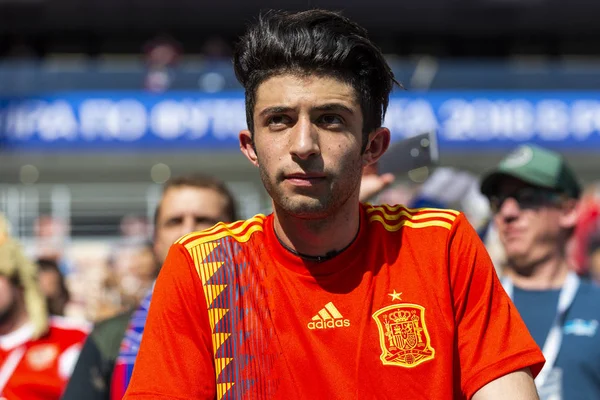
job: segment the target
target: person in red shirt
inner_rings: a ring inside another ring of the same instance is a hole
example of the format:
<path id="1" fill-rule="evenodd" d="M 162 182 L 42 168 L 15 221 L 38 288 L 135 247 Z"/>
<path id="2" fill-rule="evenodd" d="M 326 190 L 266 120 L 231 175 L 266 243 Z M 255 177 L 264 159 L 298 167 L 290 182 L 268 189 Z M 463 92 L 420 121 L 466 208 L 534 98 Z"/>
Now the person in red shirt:
<path id="1" fill-rule="evenodd" d="M 240 133 L 241 152 L 258 168 L 265 187 L 273 201 L 273 213 L 183 236 L 172 246 L 157 280 L 139 353 L 125 399 L 367 399 L 378 398 L 445 399 L 538 399 L 533 379 L 545 360 L 500 284 L 483 244 L 462 214 L 453 210 L 409 209 L 402 206 L 372 206 L 358 202 L 363 168 L 374 165 L 390 144 L 390 130 L 381 127 L 394 79 L 380 51 L 368 40 L 364 29 L 334 12 L 313 10 L 297 13 L 272 12 L 262 16 L 241 39 L 234 58 L 235 71 L 246 92 L 248 129 Z"/>
<path id="2" fill-rule="evenodd" d="M 54 400 L 59 399 L 76 362 L 82 345 L 89 331 L 89 325 L 54 316 L 48 316 L 46 301 L 42 293 L 37 279 L 38 271 L 37 266 L 26 257 L 19 243 L 8 235 L 3 216 L 0 220 L 0 400 Z"/>

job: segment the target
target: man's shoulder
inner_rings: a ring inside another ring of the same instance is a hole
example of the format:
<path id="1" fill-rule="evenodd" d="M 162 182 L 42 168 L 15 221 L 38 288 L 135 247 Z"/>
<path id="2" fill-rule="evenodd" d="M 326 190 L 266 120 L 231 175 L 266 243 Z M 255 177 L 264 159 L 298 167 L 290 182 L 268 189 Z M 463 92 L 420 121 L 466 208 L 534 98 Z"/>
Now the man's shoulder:
<path id="1" fill-rule="evenodd" d="M 60 316 L 51 316 L 49 320 L 49 327 L 52 332 L 59 334 L 66 333 L 66 332 L 86 335 L 89 334 L 92 329 L 92 324 L 84 320 L 79 319 Z"/>
<path id="2" fill-rule="evenodd" d="M 595 308 L 600 301 L 600 286 L 596 283 L 586 278 L 581 278 L 579 293 L 585 297 L 587 303 L 591 304 Z"/>
<path id="3" fill-rule="evenodd" d="M 364 210 L 367 218 L 370 224 L 379 225 L 385 229 L 385 232 L 392 232 L 405 231 L 405 228 L 410 228 L 408 232 L 426 228 L 430 231 L 438 230 L 442 227 L 442 231 L 450 231 L 461 213 L 457 210 L 437 208 L 409 208 L 403 205 L 390 205 L 386 204 L 376 205 L 364 204 Z"/>
<path id="4" fill-rule="evenodd" d="M 75 344 L 83 343 L 90 333 L 92 326 L 89 322 L 78 319 L 58 316 L 51 316 L 49 320 L 49 327 L 47 335 L 43 339 L 50 342 L 58 344 L 61 347 L 65 348 Z"/>
<path id="5" fill-rule="evenodd" d="M 91 333 L 92 337 L 96 338 L 115 337 L 122 337 L 133 315 L 134 311 L 133 309 L 120 313 L 114 316 L 100 321 L 95 324 L 92 332 Z"/>
<path id="6" fill-rule="evenodd" d="M 174 243 L 182 245 L 188 250 L 199 245 L 205 244 L 216 243 L 224 238 L 229 238 L 238 243 L 245 243 L 249 241 L 255 233 L 263 231 L 265 223 L 268 217 L 262 214 L 258 214 L 249 219 L 237 221 L 232 223 L 219 223 L 205 230 L 193 232 L 183 236 Z"/>
<path id="7" fill-rule="evenodd" d="M 103 320 L 96 323 L 90 337 L 101 354 L 108 359 L 116 359 L 120 346 L 130 321 L 133 315 L 135 310 L 132 309 Z"/>
<path id="8" fill-rule="evenodd" d="M 597 333 L 598 332 L 600 317 L 600 308 L 597 306 L 600 302 L 600 287 L 595 283 L 586 278 L 582 278 L 580 282 L 580 286 L 578 290 L 577 295 L 572 307 L 567 314 L 567 319 L 564 324 L 564 334 L 577 337 L 592 338 L 597 342 L 600 337 Z"/>

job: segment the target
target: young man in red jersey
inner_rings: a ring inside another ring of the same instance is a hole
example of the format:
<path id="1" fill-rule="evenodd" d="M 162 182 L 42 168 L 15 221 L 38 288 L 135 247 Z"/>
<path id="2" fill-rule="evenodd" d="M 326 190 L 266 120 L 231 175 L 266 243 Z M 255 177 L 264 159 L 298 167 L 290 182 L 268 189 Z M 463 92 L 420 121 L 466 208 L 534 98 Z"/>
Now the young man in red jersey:
<path id="1" fill-rule="evenodd" d="M 233 60 L 236 74 L 245 88 L 248 129 L 240 133 L 240 149 L 257 169 L 273 201 L 274 213 L 184 236 L 172 246 L 158 278 L 141 347 L 125 399 L 353 399 L 358 398 L 481 399 L 538 399 L 532 377 L 538 373 L 545 360 L 499 282 L 482 243 L 463 215 L 451 210 L 410 209 L 400 206 L 368 206 L 359 203 L 362 169 L 377 162 L 390 143 L 390 131 L 381 126 L 395 78 L 379 50 L 368 40 L 366 30 L 336 13 L 314 10 L 301 13 L 267 13 L 242 37 Z"/>
<path id="2" fill-rule="evenodd" d="M 89 329 L 88 325 L 73 322 L 61 317 L 48 317 L 47 305 L 38 283 L 37 277 L 38 271 L 37 266 L 26 257 L 19 243 L 8 235 L 4 218 L 0 216 L 0 399 L 55 400 L 59 399 L 70 376 Z"/>

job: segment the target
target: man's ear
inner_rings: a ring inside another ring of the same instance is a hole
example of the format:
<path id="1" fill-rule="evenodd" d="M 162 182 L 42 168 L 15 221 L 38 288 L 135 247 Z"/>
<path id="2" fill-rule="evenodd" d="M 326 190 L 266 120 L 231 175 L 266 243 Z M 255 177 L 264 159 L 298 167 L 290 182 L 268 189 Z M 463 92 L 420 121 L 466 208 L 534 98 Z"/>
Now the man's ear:
<path id="1" fill-rule="evenodd" d="M 373 131 L 369 134 L 368 142 L 362 157 L 363 159 L 363 166 L 368 166 L 373 164 L 377 162 L 385 152 L 389 146 L 390 142 L 390 137 L 391 135 L 389 129 L 384 127 L 380 127 Z"/>
<path id="2" fill-rule="evenodd" d="M 567 229 L 571 229 L 575 228 L 579 218 L 580 210 L 580 202 L 575 199 L 568 199 L 562 204 L 561 209 L 561 214 L 559 219 L 559 223 L 561 227 Z"/>
<path id="3" fill-rule="evenodd" d="M 254 166 L 258 167 L 259 163 L 254 145 L 252 133 L 248 130 L 243 130 L 239 132 L 239 136 L 240 150 L 246 157 Z"/>

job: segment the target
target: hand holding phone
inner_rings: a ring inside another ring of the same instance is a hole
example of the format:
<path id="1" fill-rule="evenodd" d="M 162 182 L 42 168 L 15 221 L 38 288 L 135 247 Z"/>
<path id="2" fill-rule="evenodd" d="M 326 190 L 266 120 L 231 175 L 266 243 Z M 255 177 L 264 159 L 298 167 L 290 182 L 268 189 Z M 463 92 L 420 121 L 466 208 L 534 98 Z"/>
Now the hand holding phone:
<path id="1" fill-rule="evenodd" d="M 403 139 L 392 144 L 380 159 L 378 163 L 378 170 L 379 174 L 391 173 L 395 175 L 405 174 L 410 171 L 424 167 L 430 167 L 436 165 L 439 160 L 439 154 L 436 134 L 433 132 L 426 133 Z"/>

